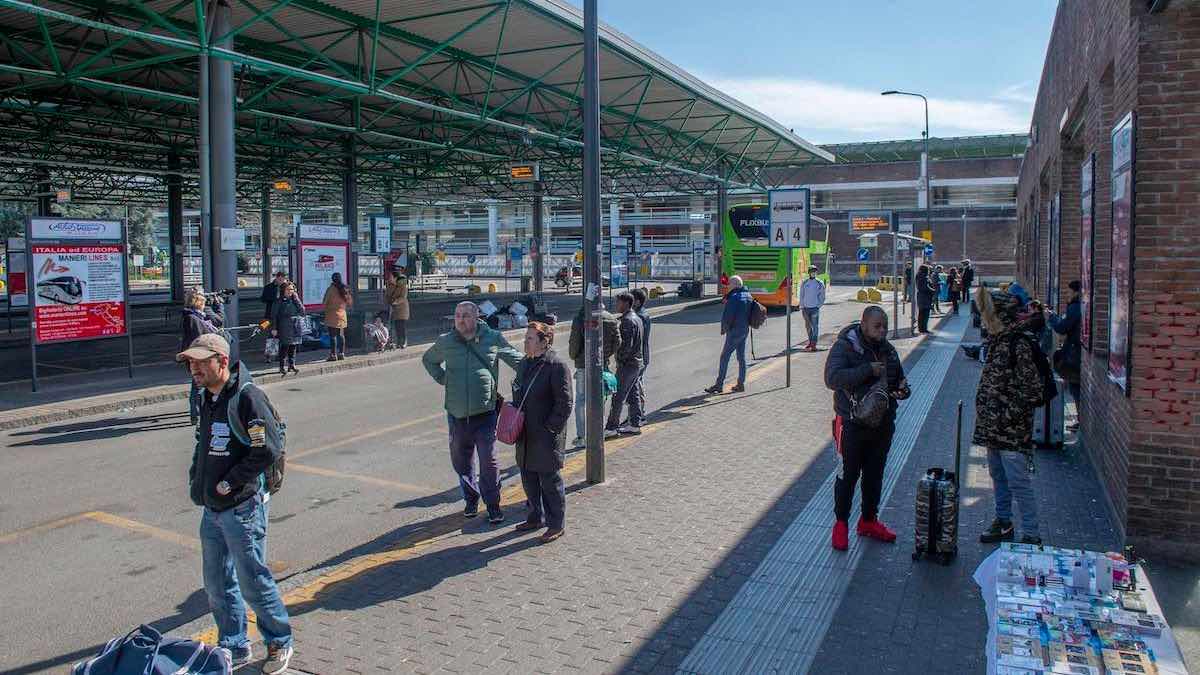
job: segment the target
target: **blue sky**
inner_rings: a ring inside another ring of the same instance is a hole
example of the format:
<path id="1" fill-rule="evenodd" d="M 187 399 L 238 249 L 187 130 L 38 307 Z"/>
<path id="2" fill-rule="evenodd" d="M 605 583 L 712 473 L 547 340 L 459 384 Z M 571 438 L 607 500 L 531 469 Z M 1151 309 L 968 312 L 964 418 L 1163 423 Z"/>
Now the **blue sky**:
<path id="1" fill-rule="evenodd" d="M 920 92 L 929 97 L 931 136 L 1026 132 L 1057 4 L 1056 0 L 712 0 L 599 0 L 600 19 L 709 83 L 764 112 L 810 141 L 823 143 L 919 137 L 924 124 L 920 99 L 878 96 L 880 91 L 892 88 Z"/>

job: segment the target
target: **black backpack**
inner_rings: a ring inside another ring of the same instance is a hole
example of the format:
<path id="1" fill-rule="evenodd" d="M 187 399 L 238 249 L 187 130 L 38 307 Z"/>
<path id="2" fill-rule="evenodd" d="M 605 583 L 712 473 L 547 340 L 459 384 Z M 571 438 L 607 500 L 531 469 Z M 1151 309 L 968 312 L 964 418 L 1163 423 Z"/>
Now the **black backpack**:
<path id="1" fill-rule="evenodd" d="M 1051 366 L 1047 357 L 1035 339 L 1023 333 L 1019 333 L 1010 340 L 1009 361 L 1009 369 L 1015 367 L 1015 340 L 1024 339 L 1029 342 L 1034 363 L 1042 383 L 1042 399 L 1037 406 L 1047 405 L 1057 397 L 1059 393 Z"/>
<path id="2" fill-rule="evenodd" d="M 762 304 L 755 300 L 752 300 L 749 316 L 749 324 L 752 329 L 761 329 L 767 319 L 767 310 Z"/>
<path id="3" fill-rule="evenodd" d="M 270 494 L 275 494 L 282 488 L 286 466 L 286 436 L 287 426 L 275 407 L 267 398 L 267 404 L 271 414 L 277 421 L 280 439 L 280 452 L 278 457 L 268 468 L 264 473 L 266 481 L 266 486 Z M 228 402 L 227 415 L 231 434 L 240 442 L 248 446 L 252 443 L 238 410 L 242 391 L 248 387 L 255 386 L 252 382 L 248 381 L 242 383 Z"/>

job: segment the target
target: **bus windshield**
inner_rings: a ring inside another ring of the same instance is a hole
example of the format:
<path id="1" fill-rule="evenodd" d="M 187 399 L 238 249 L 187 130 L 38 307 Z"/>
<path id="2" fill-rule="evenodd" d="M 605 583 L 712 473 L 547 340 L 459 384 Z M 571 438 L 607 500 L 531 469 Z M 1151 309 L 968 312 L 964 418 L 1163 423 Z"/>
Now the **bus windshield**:
<path id="1" fill-rule="evenodd" d="M 735 206 L 729 210 L 730 222 L 732 228 L 741 245 L 765 247 L 769 246 L 770 217 L 768 205 L 749 205 Z"/>

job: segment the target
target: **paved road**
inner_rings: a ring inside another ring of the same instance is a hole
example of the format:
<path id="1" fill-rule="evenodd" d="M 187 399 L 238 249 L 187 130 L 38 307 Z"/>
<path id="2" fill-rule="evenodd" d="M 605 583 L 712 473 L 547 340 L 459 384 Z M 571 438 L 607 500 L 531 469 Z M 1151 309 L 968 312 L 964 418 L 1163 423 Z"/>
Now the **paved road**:
<path id="1" fill-rule="evenodd" d="M 0 436 L 0 472 L 8 488 L 0 496 L 0 566 L 4 568 L 5 649 L 0 650 L 0 672 L 29 673 L 55 669 L 90 652 L 96 644 L 146 621 L 168 630 L 205 614 L 208 606 L 199 585 L 198 512 L 187 498 L 186 473 L 191 454 L 191 429 L 178 402 L 8 433 Z M 417 362 L 401 362 L 365 372 L 357 371 L 268 385 L 268 392 L 289 423 L 289 470 L 286 488 L 271 502 L 271 559 L 278 576 L 292 575 L 341 558 L 378 537 L 459 509 L 457 487 L 446 457 L 442 394 Z M 695 393 L 712 382 L 720 340 L 714 327 L 721 308 L 709 306 L 659 318 L 654 324 L 654 356 L 648 383 L 650 409 Z M 783 348 L 784 321 L 774 315 L 755 340 L 760 359 L 778 354 Z M 832 333 L 857 315 L 862 305 L 842 301 L 826 308 L 822 333 Z M 501 446 L 506 476 L 514 473 L 511 447 Z M 802 319 L 794 317 L 793 341 L 801 342 Z M 795 368 L 804 368 L 804 355 L 795 356 Z M 831 297 L 844 298 L 848 293 L 839 289 Z"/>

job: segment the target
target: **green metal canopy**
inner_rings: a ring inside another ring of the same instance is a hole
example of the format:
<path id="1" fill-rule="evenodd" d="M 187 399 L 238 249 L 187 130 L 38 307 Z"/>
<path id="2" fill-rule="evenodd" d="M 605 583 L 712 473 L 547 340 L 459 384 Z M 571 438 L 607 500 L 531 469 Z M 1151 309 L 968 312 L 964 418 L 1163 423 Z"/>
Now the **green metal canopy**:
<path id="1" fill-rule="evenodd" d="M 1028 136 L 1024 133 L 957 137 L 930 138 L 929 153 L 932 160 L 1004 157 L 1022 157 L 1028 144 Z M 836 163 L 873 163 L 903 161 L 919 161 L 924 145 L 923 139 L 899 140 L 822 145 L 821 147 L 836 155 Z"/>
<path id="2" fill-rule="evenodd" d="M 234 27 L 223 36 L 204 31 L 211 0 L 0 0 L 0 198 L 28 198 L 39 181 L 72 188 L 78 200 L 163 203 L 165 174 L 181 172 L 188 199 L 195 199 L 199 55 L 231 61 L 235 67 L 238 189 L 243 198 L 256 200 L 270 180 L 286 176 L 298 187 L 289 198 L 299 203 L 339 202 L 342 176 L 353 165 L 362 200 L 509 199 L 528 194 L 529 185 L 508 182 L 507 167 L 511 161 L 539 161 L 547 194 L 573 197 L 581 192 L 583 19 L 577 7 L 558 0 L 231 0 Z M 604 190 L 623 194 L 711 191 L 716 181 L 735 187 L 763 187 L 759 174 L 767 168 L 836 159 L 768 118 L 712 88 L 611 28 L 602 26 L 600 63 Z M 231 37 L 232 49 L 214 46 Z"/>

